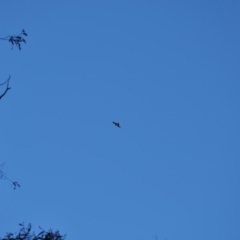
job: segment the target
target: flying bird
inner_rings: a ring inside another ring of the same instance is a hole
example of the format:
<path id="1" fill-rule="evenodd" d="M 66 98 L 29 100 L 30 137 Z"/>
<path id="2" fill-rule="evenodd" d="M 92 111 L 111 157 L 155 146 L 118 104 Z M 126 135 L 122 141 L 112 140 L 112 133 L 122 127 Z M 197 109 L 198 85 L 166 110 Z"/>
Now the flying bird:
<path id="1" fill-rule="evenodd" d="M 116 122 L 113 121 L 112 123 L 116 126 L 120 128 L 121 128 L 120 125 L 120 123 Z"/>

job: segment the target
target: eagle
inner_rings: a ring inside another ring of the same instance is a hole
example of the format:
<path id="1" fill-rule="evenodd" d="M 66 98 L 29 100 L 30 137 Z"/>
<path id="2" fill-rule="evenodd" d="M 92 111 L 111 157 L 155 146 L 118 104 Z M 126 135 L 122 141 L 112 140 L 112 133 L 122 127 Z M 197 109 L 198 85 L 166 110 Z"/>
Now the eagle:
<path id="1" fill-rule="evenodd" d="M 121 128 L 120 125 L 120 123 L 116 122 L 113 121 L 112 123 L 116 126 L 120 128 Z"/>

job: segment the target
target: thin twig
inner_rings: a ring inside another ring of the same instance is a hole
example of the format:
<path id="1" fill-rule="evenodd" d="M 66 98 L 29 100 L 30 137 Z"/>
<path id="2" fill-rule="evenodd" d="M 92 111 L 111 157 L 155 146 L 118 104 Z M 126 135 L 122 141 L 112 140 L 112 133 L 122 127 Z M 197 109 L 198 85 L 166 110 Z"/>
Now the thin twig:
<path id="1" fill-rule="evenodd" d="M 4 83 L 0 84 L 1 86 L 7 83 L 7 86 L 5 90 L 0 96 L 0 101 L 1 99 L 1 98 L 5 96 L 7 92 L 7 91 L 11 89 L 9 86 L 9 82 L 11 77 L 9 74 L 9 77 Z"/>
<path id="2" fill-rule="evenodd" d="M 20 187 L 20 185 L 17 181 L 13 181 L 7 177 L 6 176 L 6 175 L 2 170 L 5 164 L 6 163 L 4 163 L 0 165 L 0 179 L 6 180 L 11 182 L 13 186 L 14 190 L 18 187 Z"/>

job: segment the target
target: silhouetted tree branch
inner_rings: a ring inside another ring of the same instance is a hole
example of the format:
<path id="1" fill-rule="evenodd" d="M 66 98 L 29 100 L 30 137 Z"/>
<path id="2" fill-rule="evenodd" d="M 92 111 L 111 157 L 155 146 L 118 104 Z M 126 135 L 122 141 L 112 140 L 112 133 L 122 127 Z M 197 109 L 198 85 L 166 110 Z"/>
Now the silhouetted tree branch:
<path id="1" fill-rule="evenodd" d="M 2 170 L 5 164 L 6 163 L 4 163 L 0 165 L 0 179 L 6 180 L 11 182 L 13 186 L 14 190 L 18 187 L 20 187 L 20 185 L 17 181 L 13 181 L 7 177 L 6 178 L 6 174 L 2 171 L 4 170 Z"/>
<path id="2" fill-rule="evenodd" d="M 64 236 L 59 233 L 59 231 L 55 231 L 55 232 L 50 229 L 51 230 L 46 231 L 39 227 L 41 230 L 41 232 L 37 234 L 34 233 L 36 232 L 31 232 L 31 229 L 32 227 L 30 223 L 26 228 L 24 225 L 24 223 L 18 225 L 22 226 L 21 227 L 18 233 L 12 234 L 14 233 L 7 233 L 5 237 L 4 238 L 0 238 L 0 240 L 64 240 L 65 238 L 65 234 Z"/>
<path id="3" fill-rule="evenodd" d="M 7 84 L 5 91 L 0 95 L 0 101 L 2 97 L 4 97 L 7 92 L 7 91 L 11 89 L 9 86 L 9 82 L 11 77 L 9 74 L 9 77 L 4 83 L 0 84 L 0 86 L 5 85 L 3 84 Z"/>
<path id="4" fill-rule="evenodd" d="M 24 43 L 26 44 L 26 41 L 24 37 L 26 37 L 28 36 L 24 29 L 23 29 L 21 33 L 17 35 L 13 35 L 4 37 L 5 38 L 0 38 L 0 40 L 4 40 L 9 41 L 12 45 L 12 50 L 14 46 L 15 45 L 17 46 L 20 51 L 21 49 L 21 44 Z M 12 184 L 14 189 L 17 189 L 15 188 L 20 187 L 19 183 L 15 181 L 13 181 L 6 177 L 6 175 L 2 170 L 4 166 L 4 164 L 1 164 L 0 167 L 0 179 L 4 179 L 10 181 Z M 9 82 L 11 77 L 9 74 L 9 77 L 5 82 L 1 83 L 0 82 L 0 86 L 6 85 L 5 91 L 0 95 L 0 100 L 4 97 L 11 88 L 9 86 Z"/>
<path id="5" fill-rule="evenodd" d="M 4 40 L 9 41 L 12 45 L 12 50 L 14 46 L 15 45 L 17 46 L 20 51 L 21 49 L 21 43 L 25 43 L 26 45 L 26 41 L 24 37 L 24 36 L 28 36 L 24 29 L 23 29 L 21 33 L 17 35 L 13 35 L 4 37 L 5 38 L 0 38 L 0 40 Z"/>

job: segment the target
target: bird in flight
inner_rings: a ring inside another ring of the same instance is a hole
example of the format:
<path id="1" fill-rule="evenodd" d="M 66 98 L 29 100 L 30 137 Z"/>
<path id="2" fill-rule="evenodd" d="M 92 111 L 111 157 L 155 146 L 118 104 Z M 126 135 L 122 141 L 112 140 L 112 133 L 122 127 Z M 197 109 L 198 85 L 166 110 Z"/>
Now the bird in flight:
<path id="1" fill-rule="evenodd" d="M 116 126 L 120 128 L 121 128 L 120 125 L 120 123 L 116 122 L 113 121 L 112 123 Z"/>

